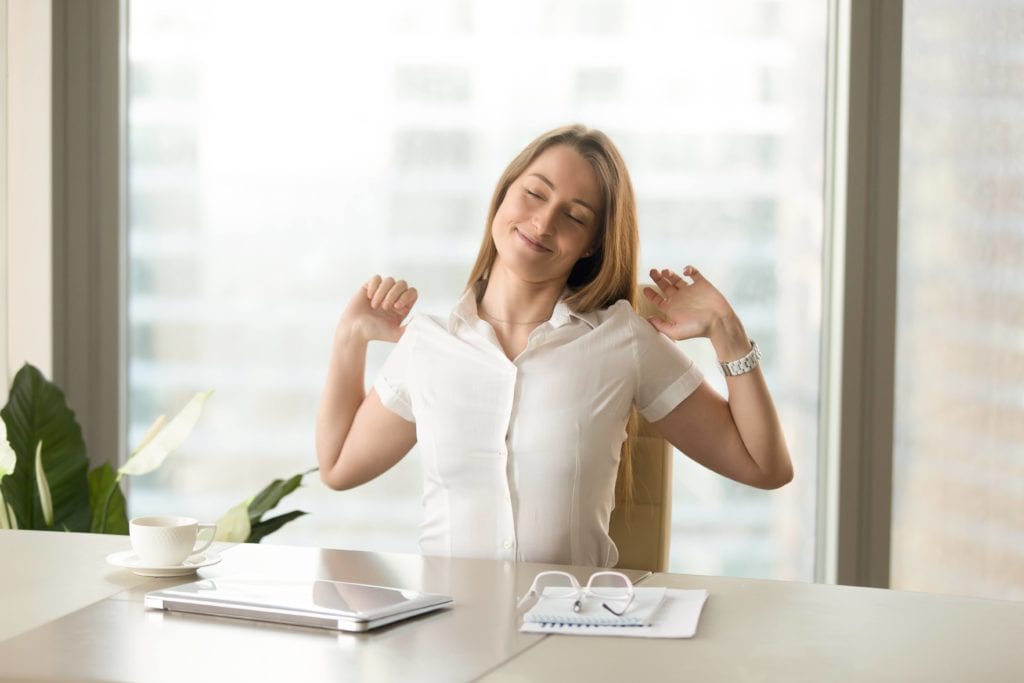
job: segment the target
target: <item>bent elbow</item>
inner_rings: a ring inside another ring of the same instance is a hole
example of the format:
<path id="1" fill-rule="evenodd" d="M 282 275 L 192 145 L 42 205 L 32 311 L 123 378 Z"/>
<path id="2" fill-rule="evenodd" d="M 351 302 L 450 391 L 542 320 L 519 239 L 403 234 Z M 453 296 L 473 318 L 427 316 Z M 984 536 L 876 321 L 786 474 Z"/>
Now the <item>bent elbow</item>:
<path id="1" fill-rule="evenodd" d="M 766 478 L 761 487 L 766 490 L 773 490 L 778 489 L 790 483 L 794 477 L 794 472 L 792 466 L 789 466 Z"/>
<path id="2" fill-rule="evenodd" d="M 326 471 L 321 467 L 319 473 L 319 477 L 322 483 L 327 487 L 332 490 L 339 490 L 335 485 L 332 478 L 331 479 L 330 473 Z"/>
<path id="3" fill-rule="evenodd" d="M 342 491 L 350 489 L 353 485 L 335 472 L 321 468 L 320 471 L 320 478 L 323 484 L 333 491 Z"/>

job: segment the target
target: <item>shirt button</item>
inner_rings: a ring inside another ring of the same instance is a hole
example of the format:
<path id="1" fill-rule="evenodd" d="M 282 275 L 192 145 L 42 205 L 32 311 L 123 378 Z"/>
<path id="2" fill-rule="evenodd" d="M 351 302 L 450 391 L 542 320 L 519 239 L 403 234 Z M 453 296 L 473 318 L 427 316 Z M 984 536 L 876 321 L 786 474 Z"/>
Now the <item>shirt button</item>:
<path id="1" fill-rule="evenodd" d="M 503 543 L 503 548 L 507 550 L 512 548 L 513 542 L 508 540 Z"/>

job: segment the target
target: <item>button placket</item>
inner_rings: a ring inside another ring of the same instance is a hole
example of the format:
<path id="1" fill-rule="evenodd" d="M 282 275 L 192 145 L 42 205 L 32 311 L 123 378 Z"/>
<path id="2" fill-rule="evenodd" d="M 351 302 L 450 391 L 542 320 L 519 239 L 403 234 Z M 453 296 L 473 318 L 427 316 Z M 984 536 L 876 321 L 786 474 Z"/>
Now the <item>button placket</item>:
<path id="1" fill-rule="evenodd" d="M 504 529 L 505 537 L 502 543 L 502 547 L 505 551 L 505 559 L 515 559 L 514 549 L 516 545 L 516 506 L 515 502 L 516 498 L 513 483 L 513 479 L 510 475 L 513 464 L 509 457 L 510 451 L 508 441 L 508 437 L 511 426 L 511 418 L 515 408 L 519 374 L 517 366 L 513 363 L 510 371 L 507 376 L 508 380 L 505 393 L 505 413 L 500 435 L 496 434 L 496 438 L 501 438 L 501 445 L 498 451 L 502 457 L 505 486 L 505 510 Z"/>

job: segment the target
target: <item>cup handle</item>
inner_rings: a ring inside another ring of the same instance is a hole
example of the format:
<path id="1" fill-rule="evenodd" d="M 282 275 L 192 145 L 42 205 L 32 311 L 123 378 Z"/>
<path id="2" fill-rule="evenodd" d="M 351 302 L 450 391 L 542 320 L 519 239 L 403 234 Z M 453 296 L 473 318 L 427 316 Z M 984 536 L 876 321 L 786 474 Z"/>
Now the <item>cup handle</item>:
<path id="1" fill-rule="evenodd" d="M 203 531 L 208 529 L 212 531 L 208 540 L 200 546 L 192 548 L 190 555 L 194 555 L 203 551 L 210 547 L 215 539 L 216 533 L 216 524 L 199 524 L 197 527 L 197 536 Z"/>

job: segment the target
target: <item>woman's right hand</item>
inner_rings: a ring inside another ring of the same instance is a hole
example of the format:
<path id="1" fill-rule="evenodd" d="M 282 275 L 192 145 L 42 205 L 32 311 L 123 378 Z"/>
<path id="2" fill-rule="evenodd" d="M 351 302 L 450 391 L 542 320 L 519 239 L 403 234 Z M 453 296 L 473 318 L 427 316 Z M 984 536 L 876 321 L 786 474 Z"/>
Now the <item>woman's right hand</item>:
<path id="1" fill-rule="evenodd" d="M 374 340 L 397 342 L 404 332 L 403 321 L 408 315 L 417 300 L 418 294 L 416 289 L 411 287 L 403 280 L 396 281 L 391 277 L 382 278 L 376 274 L 360 288 L 349 302 L 338 323 L 337 334 L 354 335 L 365 343 Z"/>

